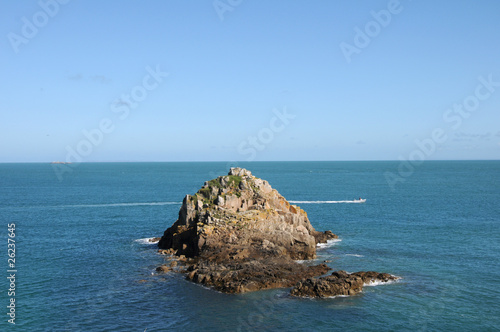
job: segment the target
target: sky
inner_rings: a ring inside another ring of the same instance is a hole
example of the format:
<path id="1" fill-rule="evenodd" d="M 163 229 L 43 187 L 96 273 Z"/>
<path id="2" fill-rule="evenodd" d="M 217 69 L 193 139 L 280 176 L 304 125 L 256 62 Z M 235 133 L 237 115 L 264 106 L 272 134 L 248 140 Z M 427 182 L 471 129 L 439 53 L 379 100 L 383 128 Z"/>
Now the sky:
<path id="1" fill-rule="evenodd" d="M 474 1 L 387 0 L 383 1 L 229 0 L 179 0 L 123 1 L 69 0 L 12 1 L 0 0 L 2 10 L 0 14 L 0 162 L 19 162 L 198 161 L 353 160 L 427 160 L 500 159 L 500 2 L 494 0 Z"/>

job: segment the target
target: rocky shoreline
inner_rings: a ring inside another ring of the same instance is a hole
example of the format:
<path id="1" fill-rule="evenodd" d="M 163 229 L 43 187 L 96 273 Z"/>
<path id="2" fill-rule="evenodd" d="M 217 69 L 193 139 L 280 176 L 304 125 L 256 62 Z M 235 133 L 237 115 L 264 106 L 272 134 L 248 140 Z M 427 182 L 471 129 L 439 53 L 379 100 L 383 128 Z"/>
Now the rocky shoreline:
<path id="1" fill-rule="evenodd" d="M 338 237 L 330 231 L 320 232 L 315 230 L 309 220 L 305 211 L 290 203 L 264 180 L 254 177 L 249 170 L 238 168 L 232 168 L 227 175 L 205 182 L 204 186 L 194 195 L 188 195 L 184 198 L 177 221 L 165 231 L 158 243 L 161 252 L 177 258 L 169 266 L 165 265 L 158 268 L 159 272 L 175 271 L 185 273 L 187 279 L 226 293 L 241 293 L 273 288 L 294 287 L 290 294 L 297 296 L 324 297 L 338 295 L 351 295 L 360 291 L 367 276 L 381 282 L 392 280 L 389 275 L 372 272 L 360 272 L 349 275 L 342 271 L 335 272 L 328 277 L 316 278 L 325 274 L 331 269 L 325 264 L 310 266 L 299 264 L 294 260 L 310 260 L 316 258 L 316 245 Z"/>

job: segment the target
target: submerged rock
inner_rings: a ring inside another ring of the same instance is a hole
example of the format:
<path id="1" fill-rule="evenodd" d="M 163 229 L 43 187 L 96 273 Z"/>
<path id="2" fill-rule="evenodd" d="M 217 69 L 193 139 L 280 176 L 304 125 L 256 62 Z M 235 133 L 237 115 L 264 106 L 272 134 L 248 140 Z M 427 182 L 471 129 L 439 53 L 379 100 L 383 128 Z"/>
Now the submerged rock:
<path id="1" fill-rule="evenodd" d="M 364 285 L 376 282 L 390 282 L 399 278 L 386 273 L 380 273 L 372 271 L 366 272 L 361 271 L 350 274 L 344 271 L 336 271 L 328 276 L 314 279 L 310 278 L 299 282 L 291 289 L 291 295 L 301 297 L 318 297 L 320 298 L 338 296 L 354 295 L 362 291 Z"/>
<path id="2" fill-rule="evenodd" d="M 158 244 L 160 249 L 172 251 L 178 256 L 184 255 L 197 260 L 187 268 L 187 279 L 215 288 L 223 292 L 238 293 L 267 288 L 290 287 L 303 278 L 309 278 L 326 273 L 329 269 L 325 264 L 308 267 L 297 263 L 293 260 L 308 260 L 316 257 L 316 245 L 338 237 L 331 232 L 318 232 L 312 226 L 305 211 L 290 203 L 264 180 L 254 177 L 249 170 L 238 168 L 232 168 L 227 176 L 222 176 L 207 182 L 196 194 L 185 197 L 176 222 L 166 230 Z"/>
<path id="3" fill-rule="evenodd" d="M 165 265 L 163 265 L 156 268 L 157 273 L 158 272 L 165 273 L 171 271 L 171 268 Z"/>

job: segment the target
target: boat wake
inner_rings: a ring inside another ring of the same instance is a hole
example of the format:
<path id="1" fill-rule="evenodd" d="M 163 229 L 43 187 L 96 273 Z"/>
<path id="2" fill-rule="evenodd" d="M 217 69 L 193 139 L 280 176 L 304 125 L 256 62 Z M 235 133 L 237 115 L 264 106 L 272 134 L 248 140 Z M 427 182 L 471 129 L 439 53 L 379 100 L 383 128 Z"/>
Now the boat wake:
<path id="1" fill-rule="evenodd" d="M 181 205 L 183 202 L 135 202 L 133 203 L 119 203 L 97 204 L 85 204 L 69 205 L 55 206 L 58 207 L 70 208 L 81 207 L 117 207 L 140 206 L 151 206 L 174 205 Z M 294 204 L 325 204 L 348 203 L 362 203 L 366 201 L 365 199 L 363 200 L 354 200 L 332 201 L 289 201 L 289 203 Z"/>
<path id="2" fill-rule="evenodd" d="M 121 207 L 142 206 L 152 206 L 173 205 L 180 205 L 183 203 L 181 202 L 136 202 L 134 203 L 120 203 L 98 204 L 89 204 L 67 205 L 55 206 L 53 207 L 66 208 L 83 208 L 88 207 L 92 208 L 99 207 Z"/>
<path id="3" fill-rule="evenodd" d="M 72 204 L 66 205 L 44 206 L 36 206 L 14 207 L 7 207 L 10 208 L 20 208 L 24 209 L 29 208 L 40 209 L 63 208 L 96 208 L 119 207 L 126 207 L 149 206 L 154 206 L 177 205 L 181 205 L 183 202 L 174 202 L 141 202 L 119 203 L 92 204 Z M 289 201 L 289 203 L 294 204 L 325 204 L 348 203 L 365 203 L 366 199 L 360 200 L 354 200 L 332 201 Z"/>
<path id="4" fill-rule="evenodd" d="M 111 207 L 123 207 L 146 206 L 152 206 L 175 205 L 181 205 L 183 202 L 133 202 L 131 203 L 118 203 L 96 204 L 79 204 L 69 205 L 51 206 L 54 208 L 88 208 Z M 367 200 L 345 200 L 343 201 L 289 201 L 289 203 L 294 204 L 324 204 L 347 203 L 362 203 Z"/>
<path id="5" fill-rule="evenodd" d="M 331 201 L 289 201 L 289 203 L 294 204 L 336 204 L 347 203 L 347 204 L 351 203 L 355 204 L 358 203 L 362 203 L 366 202 L 366 199 L 362 199 L 364 200 L 351 200 Z"/>

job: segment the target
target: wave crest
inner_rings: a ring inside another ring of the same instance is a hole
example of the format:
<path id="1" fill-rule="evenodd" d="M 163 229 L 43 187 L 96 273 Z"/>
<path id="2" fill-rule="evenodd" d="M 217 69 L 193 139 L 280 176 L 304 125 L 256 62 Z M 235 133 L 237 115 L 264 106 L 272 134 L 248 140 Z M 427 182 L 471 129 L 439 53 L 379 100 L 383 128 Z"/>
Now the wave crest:
<path id="1" fill-rule="evenodd" d="M 151 237 L 149 238 L 143 238 L 134 240 L 134 242 L 147 245 L 152 244 L 156 244 L 160 241 L 158 240 L 153 241 L 154 238 L 155 240 L 155 237 Z"/>
<path id="2" fill-rule="evenodd" d="M 318 242 L 317 247 L 321 249 L 331 247 L 337 244 L 337 243 L 343 241 L 340 239 L 330 239 L 329 241 L 328 239 L 326 243 L 319 243 Z"/>

